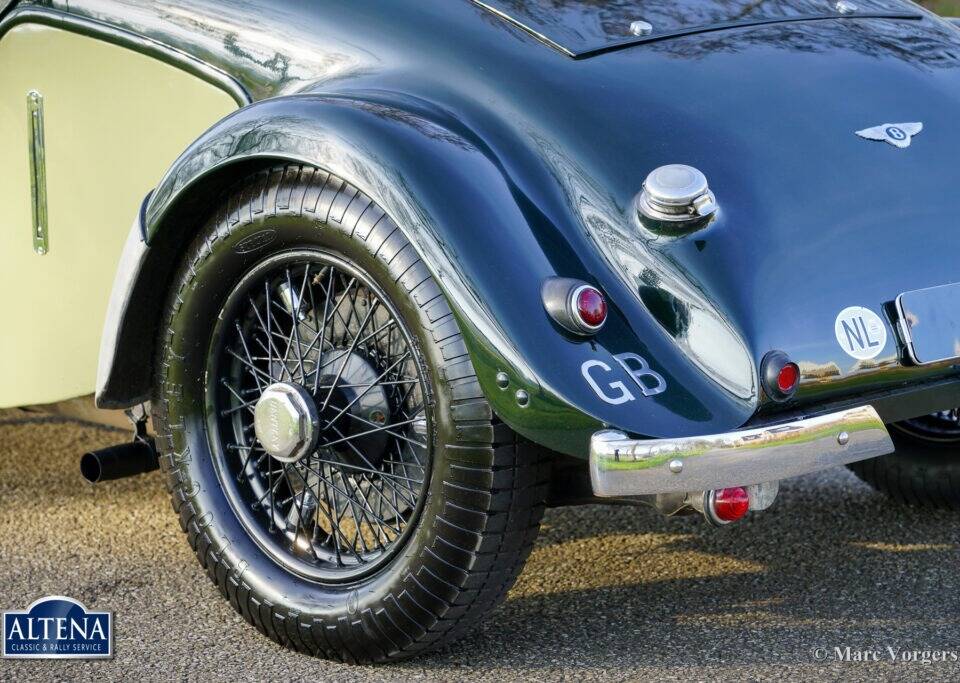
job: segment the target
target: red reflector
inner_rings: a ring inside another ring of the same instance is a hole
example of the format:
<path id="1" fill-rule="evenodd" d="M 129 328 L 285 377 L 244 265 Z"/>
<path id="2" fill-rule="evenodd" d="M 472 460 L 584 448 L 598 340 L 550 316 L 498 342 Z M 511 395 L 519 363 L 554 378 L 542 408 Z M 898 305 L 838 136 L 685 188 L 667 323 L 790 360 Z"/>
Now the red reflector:
<path id="1" fill-rule="evenodd" d="M 745 516 L 749 509 L 749 497 L 745 488 L 741 487 L 733 487 L 719 490 L 714 493 L 713 510 L 716 518 L 725 522 L 730 522 L 738 520 Z"/>
<path id="2" fill-rule="evenodd" d="M 796 387 L 799 377 L 799 368 L 795 363 L 789 362 L 784 365 L 779 371 L 777 379 L 778 388 L 785 394 L 791 393 Z"/>
<path id="3" fill-rule="evenodd" d="M 594 328 L 601 326 L 605 320 L 607 312 L 607 307 L 605 299 L 602 293 L 598 290 L 592 287 L 582 287 L 576 298 L 576 311 L 578 316 L 583 323 L 589 327 Z"/>

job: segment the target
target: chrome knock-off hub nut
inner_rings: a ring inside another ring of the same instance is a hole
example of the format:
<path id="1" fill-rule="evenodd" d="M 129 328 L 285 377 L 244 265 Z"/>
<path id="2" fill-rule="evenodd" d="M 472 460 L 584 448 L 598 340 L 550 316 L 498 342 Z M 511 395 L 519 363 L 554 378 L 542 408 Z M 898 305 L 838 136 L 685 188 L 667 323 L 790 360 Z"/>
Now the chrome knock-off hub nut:
<path id="1" fill-rule="evenodd" d="M 319 432 L 319 418 L 315 401 L 303 387 L 289 383 L 275 383 L 266 388 L 256 404 L 254 412 L 254 424 L 256 436 L 264 449 L 269 455 L 280 462 L 289 463 L 296 462 L 315 448 Z"/>

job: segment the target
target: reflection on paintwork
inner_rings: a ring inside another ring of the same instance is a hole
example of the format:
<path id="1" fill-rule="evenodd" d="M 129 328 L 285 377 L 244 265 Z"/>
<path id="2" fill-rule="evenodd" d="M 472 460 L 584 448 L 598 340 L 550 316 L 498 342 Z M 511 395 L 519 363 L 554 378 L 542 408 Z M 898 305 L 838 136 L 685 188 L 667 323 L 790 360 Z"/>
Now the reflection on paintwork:
<path id="1" fill-rule="evenodd" d="M 587 174 L 577 171 L 577 162 L 563 150 L 544 140 L 539 140 L 539 145 L 555 176 L 563 182 L 568 193 L 570 206 L 581 218 L 590 239 L 617 274 L 643 300 L 643 292 L 653 286 L 662 298 L 674 302 L 672 310 L 682 316 L 683 324 L 678 326 L 676 319 L 655 318 L 706 377 L 715 382 L 738 401 L 754 403 L 757 397 L 755 368 L 747 346 L 698 286 L 693 276 L 667 254 L 656 250 L 657 239 L 639 239 L 637 228 L 638 219 L 626 218 L 607 194 L 587 181 Z"/>
<path id="2" fill-rule="evenodd" d="M 843 16 L 826 0 L 532 0 L 477 0 L 572 53 L 588 51 L 636 38 L 630 28 L 632 21 L 642 20 L 652 25 L 651 37 L 688 29 L 698 29 L 734 22 L 786 20 L 802 17 Z M 858 14 L 893 12 L 911 12 L 915 10 L 910 4 L 896 0 L 857 0 Z"/>
<path id="3" fill-rule="evenodd" d="M 158 222 L 169 202 L 197 172 L 215 167 L 226 159 L 241 159 L 248 156 L 292 152 L 304 159 L 328 159 L 327 168 L 340 175 L 350 177 L 377 197 L 393 197 L 397 202 L 384 202 L 393 209 L 392 216 L 401 225 L 414 226 L 413 237 L 419 249 L 434 266 L 436 275 L 448 291 L 459 292 L 458 303 L 466 308 L 468 319 L 480 329 L 485 339 L 492 341 L 524 380 L 540 389 L 535 376 L 490 308 L 491 303 L 474 291 L 445 246 L 441 231 L 422 218 L 426 211 L 415 204 L 416 198 L 408 195 L 399 197 L 396 189 L 406 182 L 399 169 L 384 161 L 381 165 L 358 169 L 347 159 L 334 130 L 323 132 L 311 118 L 290 114 L 273 117 L 264 112 L 262 123 L 252 124 L 241 117 L 221 129 L 216 137 L 199 140 L 186 163 L 175 165 L 162 180 L 147 207 L 147 225 Z M 314 103 L 366 111 L 378 119 L 396 122 L 409 127 L 440 145 L 455 147 L 461 154 L 476 154 L 476 149 L 434 122 L 411 113 L 375 102 L 310 96 Z M 351 166 L 349 174 L 341 164 Z M 273 105 L 279 109 L 283 103 L 277 102 Z"/>
<path id="4" fill-rule="evenodd" d="M 841 374 L 841 370 L 838 364 L 832 361 L 825 363 L 819 364 L 806 361 L 802 361 L 798 364 L 800 370 L 801 378 L 805 380 L 817 381 L 828 380 Z"/>
<path id="5" fill-rule="evenodd" d="M 900 365 L 893 341 L 880 353 L 884 366 L 853 368 L 831 334 L 840 291 L 877 311 L 900 292 L 955 280 L 955 265 L 938 256 L 955 247 L 955 236 L 941 229 L 956 190 L 947 168 L 960 141 L 952 105 L 960 101 L 960 32 L 929 17 L 917 20 L 842 19 L 718 31 L 652 42 L 581 61 L 564 57 L 468 0 L 399 3 L 403 10 L 384 12 L 382 0 L 323 3 L 243 0 L 52 0 L 45 5 L 120 25 L 177 49 L 188 50 L 238 79 L 256 100 L 188 152 L 160 185 L 150 207 L 150 233 L 167 228 L 158 218 L 188 184 L 235 158 L 286 156 L 331 168 L 372 195 L 412 236 L 444 285 L 475 351 L 481 379 L 507 371 L 532 397 L 524 416 L 537 416 L 559 448 L 602 421 L 649 436 L 723 432 L 746 423 L 758 406 L 755 363 L 770 349 L 781 349 L 805 368 L 840 368 L 838 374 L 806 375 L 792 408 L 944 375 L 946 367 L 918 368 Z M 589 15 L 583 36 L 604 37 L 629 28 L 614 13 L 639 8 L 655 28 L 811 10 L 807 0 L 745 2 L 532 0 L 515 4 L 518 11 L 540 12 L 539 21 L 581 10 Z M 693 165 L 707 173 L 721 208 L 718 218 L 693 237 L 657 236 L 639 226 L 633 202 L 649 170 L 670 162 Z M 592 344 L 570 339 L 552 327 L 538 296 L 541 279 L 557 275 L 587 279 L 611 294 L 611 319 Z M 577 369 L 592 357 L 616 369 L 614 354 L 636 351 L 669 383 L 669 390 L 640 403 L 602 406 Z M 851 132 L 882 120 L 925 121 L 925 131 L 903 152 L 859 141 Z M 512 393 L 494 391 L 490 400 L 501 417 L 520 419 Z M 920 11 L 897 0 L 883 0 L 883 7 Z M 189 201 L 179 216 L 191 218 Z"/>
<path id="6" fill-rule="evenodd" d="M 861 375 L 893 365 L 897 364 L 897 357 L 894 355 L 883 358 L 878 358 L 858 360 L 851 365 L 847 374 L 856 374 Z"/>
<path id="7" fill-rule="evenodd" d="M 755 399 L 757 390 L 755 381 L 756 371 L 746 343 L 730 324 L 692 273 L 686 272 L 682 263 L 667 252 L 659 252 L 659 239 L 634 240 L 638 243 L 643 242 L 652 250 L 649 264 L 642 268 L 621 262 L 635 283 L 640 297 L 654 317 L 707 375 L 735 396 L 742 399 Z"/>
<path id="8" fill-rule="evenodd" d="M 960 40 L 960 31 L 946 24 L 933 24 L 929 21 L 864 19 L 861 12 L 846 19 L 764 25 L 745 30 L 731 30 L 644 43 L 635 49 L 665 54 L 678 59 L 695 60 L 722 53 L 734 54 L 758 47 L 787 51 L 822 54 L 837 50 L 844 50 L 872 57 L 902 59 L 904 65 L 918 68 L 948 67 L 954 64 Z M 573 52 L 586 49 L 600 41 L 606 44 L 618 42 L 626 38 L 620 31 L 620 12 L 630 16 L 638 12 L 646 16 L 658 11 L 662 13 L 662 25 L 682 29 L 712 24 L 709 14 L 697 19 L 698 11 L 725 5 L 745 5 L 747 14 L 730 13 L 734 21 L 753 18 L 773 19 L 779 10 L 786 19 L 808 13 L 802 8 L 820 6 L 819 15 L 826 3 L 785 3 L 760 0 L 756 2 L 703 2 L 691 0 L 683 3 L 665 2 L 638 5 L 633 2 L 617 5 L 599 2 L 589 9 L 589 19 L 565 36 L 558 26 L 557 38 L 568 40 Z M 555 0 L 545 0 L 539 5 L 520 0 L 510 0 L 509 4 L 516 6 L 517 18 L 529 14 L 531 25 L 553 26 L 545 4 L 553 5 Z M 910 3 L 892 0 L 873 10 L 915 13 L 918 8 Z M 576 7 L 581 17 L 588 4 L 583 0 L 560 4 L 569 10 Z M 491 23 L 497 23 L 503 31 L 509 31 L 509 24 L 491 15 Z M 766 16 L 750 13 L 754 6 L 768 12 Z M 684 11 L 673 11 L 680 6 Z"/>
<path id="9" fill-rule="evenodd" d="M 230 57 L 229 71 L 257 98 L 299 90 L 311 84 L 357 75 L 375 66 L 378 59 L 368 51 L 351 44 L 348 36 L 339 35 L 336 49 L 317 49 L 317 36 L 310 33 L 300 16 L 299 10 L 282 2 L 195 0 L 188 2 L 172 0 L 53 0 L 52 7 L 110 23 L 125 24 L 134 32 L 208 59 L 217 66 L 223 66 L 224 56 Z"/>
<path id="10" fill-rule="evenodd" d="M 872 19 L 780 24 L 756 27 L 748 31 L 724 31 L 704 36 L 657 42 L 642 47 L 647 50 L 686 60 L 704 59 L 712 55 L 742 53 L 755 47 L 781 51 L 795 51 L 810 54 L 826 54 L 839 50 L 877 59 L 897 59 L 901 65 L 919 69 L 956 67 L 956 55 L 960 49 L 960 31 L 946 24 L 936 24 L 926 21 L 897 21 Z"/>
<path id="11" fill-rule="evenodd" d="M 755 370 L 747 346 L 703 292 L 697 286 L 691 275 L 683 270 L 682 265 L 657 252 L 650 243 L 638 239 L 622 228 L 622 221 L 611 220 L 604 222 L 592 220 L 591 229 L 597 245 L 624 279 L 631 284 L 663 329 L 671 335 L 678 345 L 705 374 L 738 399 L 752 400 L 756 398 Z M 670 301 L 669 307 L 649 306 L 654 302 Z M 672 315 L 663 315 L 667 309 Z"/>

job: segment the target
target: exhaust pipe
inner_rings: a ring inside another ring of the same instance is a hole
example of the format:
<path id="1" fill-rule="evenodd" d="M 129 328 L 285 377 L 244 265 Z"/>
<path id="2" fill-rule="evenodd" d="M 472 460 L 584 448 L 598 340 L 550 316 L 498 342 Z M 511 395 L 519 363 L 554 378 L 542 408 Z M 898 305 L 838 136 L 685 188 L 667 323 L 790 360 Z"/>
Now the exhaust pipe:
<path id="1" fill-rule="evenodd" d="M 143 439 L 139 438 L 132 442 L 85 453 L 80 460 L 80 470 L 83 477 L 91 483 L 113 480 L 145 473 L 159 469 L 159 462 L 154 440 L 150 438 Z"/>

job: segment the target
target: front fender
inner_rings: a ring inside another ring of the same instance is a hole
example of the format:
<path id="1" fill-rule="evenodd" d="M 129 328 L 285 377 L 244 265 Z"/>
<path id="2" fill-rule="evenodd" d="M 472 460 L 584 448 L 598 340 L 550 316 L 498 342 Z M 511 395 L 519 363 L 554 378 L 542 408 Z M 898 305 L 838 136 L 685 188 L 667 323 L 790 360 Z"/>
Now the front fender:
<path id="1" fill-rule="evenodd" d="M 195 230 L 197 213 L 208 209 L 209 199 L 252 166 L 290 161 L 318 166 L 341 177 L 368 195 L 401 227 L 431 269 L 457 316 L 482 387 L 497 414 L 519 433 L 554 450 L 586 458 L 590 435 L 602 425 L 612 425 L 635 434 L 656 437 L 706 433 L 741 425 L 752 413 L 756 403 L 723 392 L 681 353 L 612 270 L 586 232 L 569 229 L 572 213 L 557 219 L 555 206 L 545 211 L 531 197 L 544 197 L 543 184 L 556 182 L 534 164 L 499 157 L 481 137 L 442 110 L 418 100 L 374 93 L 368 96 L 297 95 L 263 101 L 230 115 L 197 140 L 172 166 L 151 197 L 142 216 L 146 242 L 166 259 L 190 237 L 177 231 Z M 605 290 L 612 308 L 606 325 L 593 340 L 575 339 L 545 314 L 540 292 L 543 279 L 555 276 L 581 278 Z M 113 405 L 123 402 L 121 394 L 143 395 L 142 385 L 97 398 Z M 520 178 L 507 169 L 534 169 Z"/>

